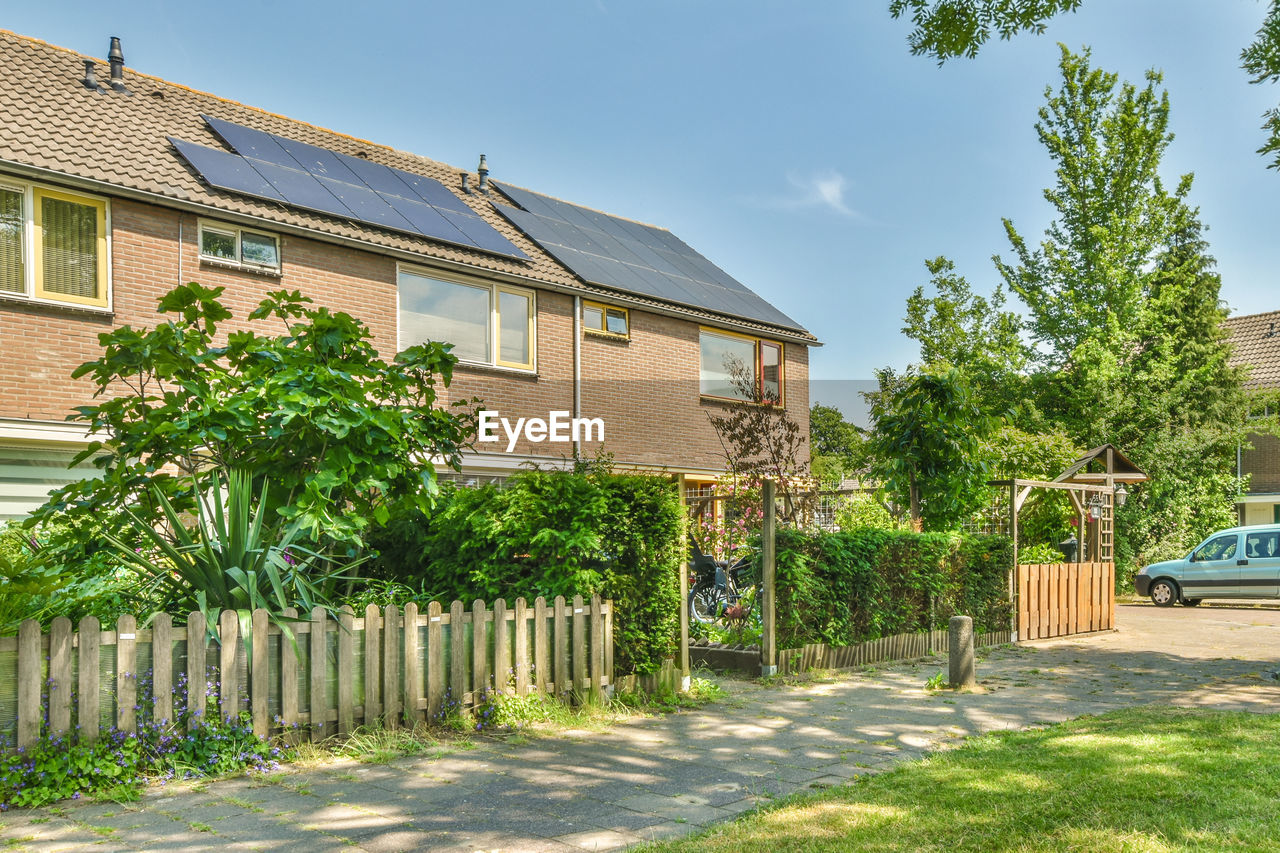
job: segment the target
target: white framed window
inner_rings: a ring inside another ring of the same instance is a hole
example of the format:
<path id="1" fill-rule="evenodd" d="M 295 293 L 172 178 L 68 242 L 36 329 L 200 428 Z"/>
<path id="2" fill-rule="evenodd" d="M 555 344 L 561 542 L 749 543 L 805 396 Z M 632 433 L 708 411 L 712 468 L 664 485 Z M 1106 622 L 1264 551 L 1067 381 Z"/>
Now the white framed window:
<path id="1" fill-rule="evenodd" d="M 107 200 L 37 185 L 0 179 L 0 295 L 28 299 L 35 302 L 56 303 L 95 308 L 108 308 L 110 303 L 109 260 L 109 209 Z"/>
<path id="2" fill-rule="evenodd" d="M 784 405 L 783 363 L 783 347 L 781 343 L 717 329 L 700 328 L 700 392 L 703 397 L 742 401 L 757 401 L 770 405 Z"/>
<path id="3" fill-rule="evenodd" d="M 239 227 L 222 223 L 201 220 L 199 224 L 199 252 L 201 260 L 220 265 L 278 274 L 281 270 L 280 237 L 253 229 Z"/>
<path id="4" fill-rule="evenodd" d="M 536 333 L 536 299 L 533 291 L 509 286 L 453 279 L 403 267 L 398 270 L 398 304 L 399 346 L 401 350 L 428 341 L 448 342 L 454 346 L 452 352 L 463 362 L 532 371 L 535 367 Z"/>
<path id="5" fill-rule="evenodd" d="M 592 333 L 617 338 L 629 338 L 630 328 L 628 310 L 585 300 L 582 304 L 582 319 L 584 330 Z"/>

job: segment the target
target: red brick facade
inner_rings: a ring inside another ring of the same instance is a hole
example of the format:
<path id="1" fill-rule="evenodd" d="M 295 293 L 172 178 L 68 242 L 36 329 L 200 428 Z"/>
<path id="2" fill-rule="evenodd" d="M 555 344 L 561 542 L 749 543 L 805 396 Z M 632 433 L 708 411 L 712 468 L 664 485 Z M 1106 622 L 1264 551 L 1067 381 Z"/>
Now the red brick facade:
<path id="1" fill-rule="evenodd" d="M 99 354 L 98 334 L 119 325 L 154 326 L 156 298 L 184 280 L 225 287 L 224 302 L 237 318 L 228 328 L 245 324 L 244 318 L 269 289 L 298 289 L 324 306 L 354 314 L 370 326 L 379 349 L 388 357 L 397 348 L 397 260 L 392 256 L 281 233 L 282 274 L 278 277 L 219 267 L 199 260 L 197 215 L 123 199 L 110 200 L 112 315 L 0 298 L 0 419 L 59 421 L 89 398 L 91 386 L 69 379 L 73 368 Z M 673 471 L 714 471 L 723 468 L 722 448 L 706 416 L 721 406 L 698 396 L 699 322 L 630 307 L 631 337 L 625 341 L 583 333 L 581 341 L 581 415 L 605 419 L 605 448 L 618 463 L 668 467 Z M 537 374 L 459 365 L 450 394 L 454 399 L 477 396 L 507 417 L 546 417 L 551 410 L 573 410 L 573 296 L 528 284 L 537 298 Z M 804 344 L 784 344 L 786 404 L 808 433 L 808 352 Z M 514 452 L 554 460 L 570 457 L 572 445 L 521 442 Z M 480 447 L 503 455 L 506 441 Z M 600 445 L 584 444 L 583 455 L 593 456 Z"/>

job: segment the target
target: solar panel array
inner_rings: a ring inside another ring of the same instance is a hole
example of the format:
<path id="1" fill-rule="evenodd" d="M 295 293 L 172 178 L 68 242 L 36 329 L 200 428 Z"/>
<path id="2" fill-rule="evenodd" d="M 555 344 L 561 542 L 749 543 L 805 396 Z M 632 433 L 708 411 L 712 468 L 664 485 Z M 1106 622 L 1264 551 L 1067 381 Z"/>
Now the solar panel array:
<path id="1" fill-rule="evenodd" d="M 519 207 L 495 204 L 501 214 L 586 282 L 722 314 L 802 331 L 802 327 L 665 229 L 640 224 L 504 184 L 498 188 Z"/>
<path id="2" fill-rule="evenodd" d="M 437 180 L 208 116 L 203 116 L 207 124 L 236 153 L 169 138 L 182 157 L 213 187 L 348 219 L 377 227 L 425 237 L 504 256 L 527 260 L 527 256 Z"/>

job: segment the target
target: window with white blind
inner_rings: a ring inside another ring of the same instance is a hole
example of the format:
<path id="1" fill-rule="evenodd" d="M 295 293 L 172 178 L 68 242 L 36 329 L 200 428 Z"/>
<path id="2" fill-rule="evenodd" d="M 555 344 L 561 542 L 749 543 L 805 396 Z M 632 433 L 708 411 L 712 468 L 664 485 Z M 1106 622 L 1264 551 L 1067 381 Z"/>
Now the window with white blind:
<path id="1" fill-rule="evenodd" d="M 28 185 L 0 182 L 0 295 L 20 296 L 36 300 L 106 308 L 109 302 L 107 246 L 107 200 Z"/>

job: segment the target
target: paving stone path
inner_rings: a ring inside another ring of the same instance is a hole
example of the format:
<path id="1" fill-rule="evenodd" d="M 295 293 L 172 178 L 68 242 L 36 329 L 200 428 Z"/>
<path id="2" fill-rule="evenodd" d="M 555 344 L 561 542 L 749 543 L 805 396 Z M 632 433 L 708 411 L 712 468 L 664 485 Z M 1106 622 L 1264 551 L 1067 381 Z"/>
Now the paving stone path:
<path id="1" fill-rule="evenodd" d="M 728 698 L 695 711 L 634 720 L 597 731 L 576 731 L 518 741 L 481 739 L 379 766 L 340 761 L 263 780 L 236 779 L 151 790 L 136 804 L 77 804 L 0 815 L 0 837 L 10 849 L 38 851 L 366 850 L 523 851 L 608 850 L 685 834 L 790 793 L 831 786 L 956 743 L 964 736 L 1061 720 L 1146 703 L 1280 712 L 1280 609 L 1209 607 L 1161 610 L 1148 606 L 1121 606 L 1118 632 L 990 650 L 979 662 L 980 690 L 964 694 L 926 691 L 925 680 L 946 667 L 942 657 L 785 686 L 724 679 Z"/>

